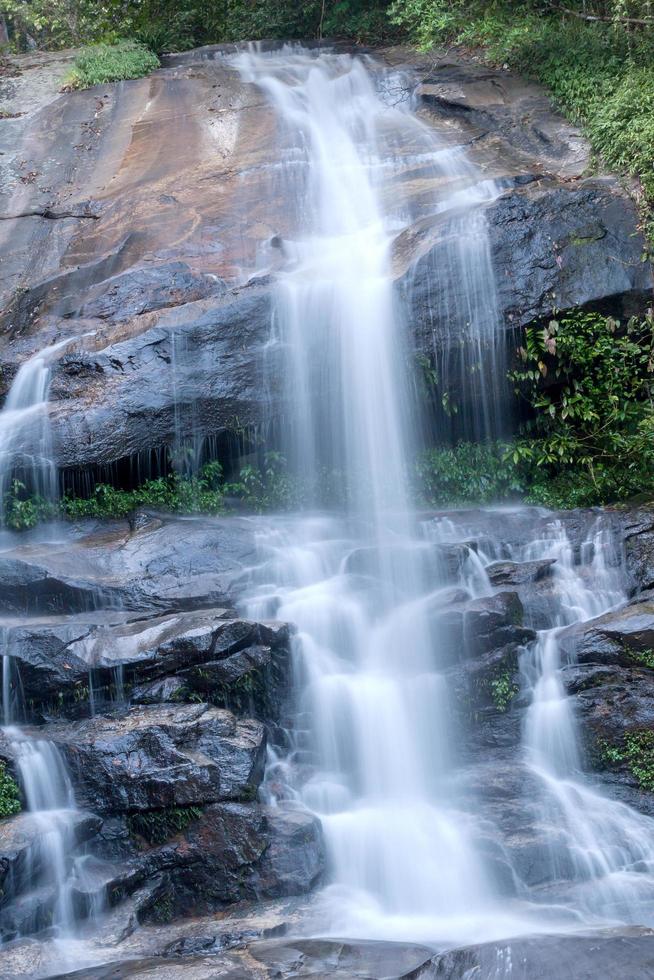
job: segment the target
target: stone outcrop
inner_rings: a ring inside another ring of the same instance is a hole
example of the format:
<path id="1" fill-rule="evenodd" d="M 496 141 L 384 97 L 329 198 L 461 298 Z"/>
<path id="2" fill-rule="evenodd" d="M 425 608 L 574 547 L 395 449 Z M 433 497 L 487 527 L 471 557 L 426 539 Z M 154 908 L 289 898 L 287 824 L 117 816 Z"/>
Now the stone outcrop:
<path id="1" fill-rule="evenodd" d="M 55 359 L 50 411 L 55 459 L 61 468 L 96 472 L 123 458 L 149 459 L 149 453 L 189 437 L 216 436 L 224 439 L 284 416 L 280 348 L 270 344 L 271 307 L 281 256 L 270 244 L 293 232 L 288 204 L 270 195 L 265 175 L 278 154 L 272 114 L 255 88 L 242 82 L 228 60 L 229 49 L 213 48 L 172 58 L 152 78 L 62 96 L 11 121 L 11 141 L 3 149 L 9 164 L 5 208 L 36 215 L 2 222 L 0 247 L 7 251 L 0 383 L 5 389 L 25 356 L 66 336 L 72 341 Z M 652 288 L 650 266 L 640 261 L 643 249 L 634 205 L 620 183 L 611 178 L 583 179 L 589 149 L 576 130 L 557 115 L 541 90 L 505 72 L 446 57 L 426 60 L 404 49 L 378 52 L 379 71 L 402 69 L 393 77 L 398 96 L 407 101 L 415 87 L 423 118 L 445 145 L 464 145 L 478 170 L 455 185 L 439 177 L 431 194 L 416 180 L 418 223 L 400 235 L 393 248 L 397 287 L 408 303 L 413 349 L 431 359 L 465 341 L 467 326 L 451 318 L 461 277 L 449 275 L 448 244 L 460 218 L 456 208 L 443 210 L 432 202 L 479 181 L 496 181 L 501 192 L 484 210 L 496 283 L 498 329 L 506 332 L 556 309 L 589 304 L 620 315 L 639 305 Z M 266 274 L 243 283 L 243 270 L 255 270 L 263 255 Z M 91 215 L 90 219 L 37 217 L 48 208 L 50 213 Z M 19 179 L 26 167 L 41 178 L 31 183 Z M 31 263 L 33 254 L 47 256 L 47 262 Z"/>

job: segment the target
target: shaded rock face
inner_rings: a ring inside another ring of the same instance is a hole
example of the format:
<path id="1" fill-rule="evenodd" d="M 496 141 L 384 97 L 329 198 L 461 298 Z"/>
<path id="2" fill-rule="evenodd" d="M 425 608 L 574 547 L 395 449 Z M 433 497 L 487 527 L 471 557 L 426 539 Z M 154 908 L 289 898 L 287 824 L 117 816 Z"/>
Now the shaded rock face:
<path id="1" fill-rule="evenodd" d="M 592 303 L 602 305 L 620 315 L 641 310 L 653 288 L 648 264 L 642 262 L 643 241 L 632 233 L 638 221 L 635 205 L 627 200 L 618 182 L 608 179 L 583 182 L 578 186 L 545 188 L 539 187 L 505 193 L 485 209 L 491 254 L 496 274 L 500 326 L 508 332 L 551 313 L 555 309 L 563 310 Z M 406 295 L 419 349 L 436 352 L 449 343 L 466 342 L 465 320 L 452 323 L 452 311 L 457 309 L 455 294 L 442 304 L 434 304 L 434 296 L 458 288 L 451 276 L 447 257 L 449 241 L 455 232 L 457 217 L 449 218 L 446 214 L 421 228 L 420 257 L 412 263 L 399 289 Z"/>
<path id="2" fill-rule="evenodd" d="M 48 729 L 49 737 L 59 748 L 66 762 L 79 801 L 85 801 L 93 811 L 116 813 L 198 805 L 254 795 L 263 775 L 265 751 L 265 733 L 262 724 L 249 720 L 238 720 L 228 711 L 202 705 L 163 705 L 136 707 L 114 717 L 97 717 L 68 726 L 51 724 Z"/>
<path id="3" fill-rule="evenodd" d="M 106 472 L 107 465 L 129 458 L 149 459 L 151 451 L 209 435 L 228 441 L 247 428 L 275 425 L 285 416 L 282 351 L 269 343 L 276 276 L 282 257 L 270 244 L 294 233 L 291 207 L 272 192 L 265 175 L 280 155 L 275 120 L 260 92 L 242 82 L 227 60 L 230 50 L 214 48 L 172 59 L 151 78 L 63 96 L 16 122 L 13 144 L 2 147 L 43 178 L 33 184 L 9 181 L 6 210 L 62 212 L 59 221 L 34 216 L 2 222 L 0 246 L 6 254 L 4 339 L 0 344 L 1 383 L 5 388 L 26 356 L 65 336 L 72 339 L 53 365 L 50 414 L 55 460 L 73 478 L 79 471 Z M 407 305 L 412 349 L 431 359 L 466 343 L 467 324 L 453 312 L 460 308 L 460 277 L 449 275 L 446 252 L 459 217 L 434 205 L 473 179 L 494 180 L 507 190 L 484 210 L 498 292 L 498 330 L 503 333 L 557 309 L 590 304 L 620 314 L 637 305 L 652 287 L 649 265 L 640 261 L 642 247 L 633 204 L 615 180 L 582 180 L 588 148 L 575 129 L 556 115 L 540 89 L 504 72 L 446 59 L 424 62 L 419 55 L 395 49 L 379 52 L 374 74 L 409 101 L 415 88 L 417 110 L 446 146 L 465 145 L 479 175 L 430 189 L 421 178 L 411 192 L 420 219 L 394 242 L 393 259 L 398 292 Z M 244 281 L 257 267 L 257 256 L 269 270 L 265 276 Z M 85 153 L 76 150 L 80 126 L 85 131 Z M 32 263 L 35 253 L 48 261 Z"/>
<path id="4" fill-rule="evenodd" d="M 235 586 L 245 567 L 255 562 L 256 548 L 252 525 L 247 520 L 192 518 L 180 522 L 154 518 L 134 534 L 125 520 L 106 523 L 82 522 L 70 530 L 65 541 L 46 541 L 36 535 L 14 536 L 14 545 L 4 552 L 0 565 L 4 586 L 0 593 L 0 614 L 32 615 L 89 612 L 107 607 L 149 614 L 156 611 L 187 610 L 233 605 Z"/>

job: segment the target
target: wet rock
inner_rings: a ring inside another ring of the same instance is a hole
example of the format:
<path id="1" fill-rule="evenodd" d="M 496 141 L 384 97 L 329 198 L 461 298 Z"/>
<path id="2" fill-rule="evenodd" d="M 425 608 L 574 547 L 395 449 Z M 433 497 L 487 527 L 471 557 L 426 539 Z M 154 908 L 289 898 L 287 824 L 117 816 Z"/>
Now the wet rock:
<path id="1" fill-rule="evenodd" d="M 533 631 L 522 627 L 523 607 L 516 592 L 500 592 L 490 596 L 482 597 L 437 610 L 430 616 L 432 632 L 438 645 L 439 654 L 454 662 L 476 657 L 484 653 L 501 648 L 510 643 L 525 643 L 534 638 Z"/>
<path id="2" fill-rule="evenodd" d="M 101 814 L 197 805 L 227 799 L 250 798 L 259 784 L 263 771 L 266 741 L 263 725 L 253 720 L 238 720 L 228 711 L 199 704 L 136 707 L 111 717 L 97 717 L 71 724 L 52 724 L 47 734 L 63 754 L 75 787 L 77 798 Z"/>
<path id="3" fill-rule="evenodd" d="M 483 653 L 474 658 L 462 661 L 448 671 L 446 676 L 458 715 L 462 718 L 467 732 L 466 751 L 476 753 L 503 746 L 518 747 L 520 743 L 522 718 L 518 708 L 524 708 L 524 700 L 521 696 L 521 681 L 518 663 L 521 647 L 514 642 L 502 648 Z"/>
<path id="4" fill-rule="evenodd" d="M 11 670 L 13 685 L 18 688 L 18 699 L 29 705 L 30 712 L 37 706 L 55 710 L 66 701 L 88 700 L 89 667 L 84 661 L 75 656 L 70 647 L 89 627 L 85 624 L 64 621 L 59 624 L 55 621 L 46 625 L 30 624 L 0 628 L 4 654 L 11 658 Z"/>
<path id="5" fill-rule="evenodd" d="M 4 900 L 22 892 L 37 878 L 42 867 L 43 853 L 39 845 L 43 835 L 43 825 L 38 816 L 28 813 L 21 813 L 0 821 L 0 887 Z M 88 841 L 98 832 L 102 822 L 96 815 L 79 810 L 61 813 L 60 819 L 65 822 L 66 829 L 73 843 L 78 844 Z"/>
<path id="6" fill-rule="evenodd" d="M 54 402 L 50 415 L 55 460 L 60 467 L 77 469 L 104 464 L 174 442 L 181 435 L 190 437 L 199 431 L 214 434 L 232 431 L 236 419 L 241 426 L 256 425 L 265 417 L 269 386 L 264 380 L 263 348 L 270 336 L 271 288 L 261 281 L 215 298 L 152 314 L 157 322 L 127 339 L 120 338 L 98 351 L 88 351 L 62 358 L 52 377 L 51 396 Z"/>
<path id="7" fill-rule="evenodd" d="M 486 208 L 492 263 L 497 272 L 498 308 L 500 322 L 508 331 L 553 313 L 593 303 L 619 315 L 634 312 L 652 289 L 651 271 L 641 260 L 643 240 L 635 231 L 638 222 L 635 207 L 615 181 L 605 178 L 573 186 L 515 190 L 500 197 Z M 419 231 L 411 234 L 411 247 L 417 256 L 397 285 L 409 306 L 418 349 L 428 355 L 446 348 L 449 338 L 464 344 L 465 322 L 452 322 L 451 311 L 462 307 L 455 292 L 461 285 L 452 272 L 448 249 L 460 215 L 444 215 L 421 225 Z M 445 297 L 438 305 L 431 302 L 435 292 Z"/>
<path id="8" fill-rule="evenodd" d="M 31 613 L 46 611 L 51 612 L 63 612 L 71 609 L 86 610 L 93 608 L 97 604 L 99 597 L 96 585 L 77 580 L 74 575 L 60 576 L 37 562 L 2 556 L 0 560 L 0 580 L 3 586 L 0 596 L 0 610 L 6 612 Z"/>
<path id="9" fill-rule="evenodd" d="M 121 670 L 121 685 L 128 690 L 133 701 L 144 704 L 186 700 L 200 693 L 215 704 L 273 719 L 278 712 L 286 690 L 289 626 L 280 622 L 260 623 L 232 618 L 230 611 L 223 608 L 144 619 L 117 613 L 99 612 L 97 616 L 61 618 L 5 627 L 1 634 L 5 651 L 17 669 L 16 683 L 31 714 L 38 710 L 75 715 L 89 705 L 91 687 L 96 708 L 116 694 L 117 670 Z"/>
<path id="10" fill-rule="evenodd" d="M 135 685 L 130 692 L 130 701 L 134 704 L 157 704 L 184 701 L 188 689 L 183 679 L 175 676 L 171 676 Z"/>
<path id="11" fill-rule="evenodd" d="M 256 803 L 220 803 L 207 806 L 186 827 L 163 844 L 133 853 L 124 871 L 118 870 L 108 884 L 109 894 L 118 895 L 139 888 L 146 882 L 166 880 L 170 885 L 166 900 L 168 917 L 215 910 L 236 902 L 306 894 L 319 882 L 324 870 L 325 855 L 319 820 L 306 812 L 262 806 Z M 161 910 L 152 910 L 147 904 L 138 906 L 141 920 L 154 921 Z"/>
<path id="12" fill-rule="evenodd" d="M 624 543 L 624 554 L 626 567 L 630 577 L 633 590 L 637 593 L 650 589 L 654 586 L 654 512 L 650 509 L 636 509 L 621 516 L 621 530 Z"/>
<path id="13" fill-rule="evenodd" d="M 56 311 L 61 315 L 69 315 L 76 311 L 83 317 L 105 319 L 120 322 L 142 314 L 207 298 L 212 294 L 221 295 L 225 290 L 224 283 L 214 277 L 193 273 L 185 262 L 176 261 L 154 266 L 133 269 L 106 280 L 91 290 L 79 312 L 71 308 L 72 303 Z"/>
<path id="14" fill-rule="evenodd" d="M 324 870 L 324 852 L 319 821 L 310 814 L 260 806 L 256 804 L 234 804 L 218 805 L 207 809 L 202 819 L 184 835 L 184 843 L 178 850 L 173 843 L 156 862 L 170 871 L 175 887 L 176 900 L 184 910 L 188 902 L 209 907 L 246 899 L 278 897 L 306 893 L 318 883 Z M 182 894 L 187 888 L 188 896 L 185 901 Z"/>
<path id="15" fill-rule="evenodd" d="M 486 572 L 492 585 L 496 587 L 523 586 L 537 582 L 549 576 L 552 570 L 552 566 L 556 563 L 556 559 L 544 559 L 532 561 L 521 562 L 507 561 L 496 561 L 486 567 Z"/>
<path id="16" fill-rule="evenodd" d="M 545 936 L 527 937 L 490 943 L 458 949 L 434 956 L 430 970 L 420 973 L 421 979 L 465 980 L 474 975 L 502 978 L 516 977 L 514 966 L 518 964 L 519 976 L 533 980 L 550 980 L 554 975 L 559 980 L 597 980 L 598 976 L 624 976 L 645 978 L 654 972 L 654 935 L 648 931 L 635 929 L 624 934 L 597 934 L 586 936 Z"/>
<path id="17" fill-rule="evenodd" d="M 428 70 L 415 93 L 424 107 L 438 119 L 454 121 L 475 139 L 469 151 L 488 165 L 494 156 L 497 163 L 497 146 L 501 146 L 500 159 L 505 168 L 510 168 L 512 159 L 525 179 L 524 169 L 530 167 L 567 177 L 580 176 L 587 168 L 589 157 L 588 144 L 573 125 L 554 111 L 550 98 L 539 86 L 501 68 L 495 68 L 469 61 L 449 50 L 446 55 L 430 61 Z"/>
<path id="18" fill-rule="evenodd" d="M 178 677 L 186 686 L 181 696 L 186 697 L 191 693 L 199 694 L 209 698 L 212 702 L 228 708 L 238 714 L 246 714 L 270 721 L 278 720 L 288 689 L 288 657 L 286 649 L 276 650 L 264 645 L 253 645 L 219 660 L 209 660 L 200 665 L 181 672 Z"/>
<path id="19" fill-rule="evenodd" d="M 233 606 L 231 590 L 245 568 L 255 563 L 257 555 L 252 524 L 241 518 L 173 518 L 169 516 L 131 534 L 127 522 L 82 522 L 69 528 L 65 541 L 45 541 L 38 532 L 17 536 L 15 547 L 4 552 L 0 565 L 0 611 L 32 614 L 88 611 L 103 607 L 142 613 Z"/>
<path id="20" fill-rule="evenodd" d="M 431 976 L 422 971 L 429 968 L 433 951 L 427 947 L 406 943 L 358 940 L 318 939 L 269 939 L 251 943 L 245 948 L 211 955 L 177 956 L 132 960 L 119 964 L 109 964 L 60 975 L 60 980 L 130 980 L 152 977 L 154 971 L 160 980 L 182 980 L 189 977 L 193 980 L 283 980 L 301 976 L 321 978 L 338 977 L 348 980 L 397 980 Z"/>
<path id="21" fill-rule="evenodd" d="M 265 976 L 291 977 L 300 975 L 353 978 L 375 977 L 379 980 L 389 980 L 402 977 L 422 976 L 420 970 L 428 964 L 432 954 L 428 947 L 406 943 L 357 940 L 351 941 L 327 939 L 302 939 L 294 940 L 282 939 L 253 943 L 248 948 L 248 952 L 265 970 Z"/>
<path id="22" fill-rule="evenodd" d="M 631 666 L 645 666 L 649 661 L 654 668 L 654 601 L 648 600 L 630 604 L 589 621 L 576 624 L 563 631 L 558 638 L 564 655 L 583 664 L 601 664 Z"/>

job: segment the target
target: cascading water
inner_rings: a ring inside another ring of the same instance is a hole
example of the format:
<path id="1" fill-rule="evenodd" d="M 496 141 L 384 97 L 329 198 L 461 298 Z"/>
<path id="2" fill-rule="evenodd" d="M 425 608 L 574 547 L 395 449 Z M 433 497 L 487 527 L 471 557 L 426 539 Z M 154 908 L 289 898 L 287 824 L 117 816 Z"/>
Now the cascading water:
<path id="1" fill-rule="evenodd" d="M 0 913 L 0 934 L 4 937 L 33 933 L 48 927 L 56 939 L 68 940 L 74 935 L 76 922 L 81 915 L 97 916 L 103 909 L 103 894 L 90 896 L 90 907 L 84 910 L 75 906 L 74 891 L 85 883 L 85 857 L 77 854 L 76 828 L 79 816 L 72 785 L 65 763 L 56 745 L 47 739 L 39 738 L 17 726 L 14 722 L 25 715 L 19 671 L 12 656 L 5 652 L 3 656 L 3 689 L 2 710 L 4 726 L 1 732 L 7 741 L 24 801 L 28 819 L 27 829 L 32 839 L 18 877 L 11 878 L 5 897 L 10 900 L 9 907 Z M 37 899 L 30 903 L 30 895 Z M 68 956 L 63 948 L 64 960 Z"/>
<path id="2" fill-rule="evenodd" d="M 285 192 L 302 224 L 284 244 L 287 265 L 280 271 L 274 330 L 279 343 L 286 345 L 293 418 L 287 449 L 297 471 L 310 474 L 316 487 L 325 468 L 343 468 L 349 518 L 342 522 L 310 520 L 276 531 L 273 581 L 289 584 L 283 597 L 258 594 L 248 612 L 272 612 L 299 625 L 297 657 L 304 715 L 309 719 L 305 749 L 314 771 L 299 792 L 304 803 L 322 815 L 334 880 L 331 910 L 335 927 L 365 934 L 402 935 L 433 934 L 435 920 L 451 936 L 467 930 L 459 924 L 479 915 L 491 896 L 482 865 L 475 855 L 452 784 L 454 764 L 448 695 L 430 629 L 429 611 L 449 583 L 447 567 L 412 533 L 407 480 L 408 460 L 413 448 L 402 318 L 392 287 L 391 240 L 417 216 L 419 208 L 402 189 L 413 168 L 429 165 L 424 153 L 439 150 L 415 116 L 384 103 L 363 63 L 349 57 L 285 52 L 271 56 L 250 52 L 236 59 L 241 72 L 265 91 L 277 112 L 285 153 Z M 431 160 L 432 174 L 443 171 Z"/>
<path id="3" fill-rule="evenodd" d="M 598 792 L 585 778 L 571 699 L 566 696 L 558 636 L 561 627 L 598 616 L 626 599 L 619 561 L 607 529 L 598 524 L 582 545 L 581 570 L 575 564 L 574 551 L 560 523 L 553 523 L 549 536 L 530 544 L 524 551 L 528 558 L 555 558 L 554 574 L 559 598 L 558 610 L 551 629 L 541 631 L 531 651 L 523 659 L 523 674 L 532 699 L 527 714 L 524 737 L 528 763 L 541 784 L 543 819 L 559 831 L 546 856 L 551 882 L 560 883 L 563 900 L 590 917 L 637 923 L 651 919 L 648 907 L 654 898 L 654 824 L 651 819 Z"/>
<path id="4" fill-rule="evenodd" d="M 74 922 L 70 852 L 74 844 L 73 821 L 75 810 L 73 791 L 65 766 L 57 749 L 50 741 L 25 738 L 20 729 L 6 728 L 5 735 L 10 739 L 20 784 L 24 794 L 28 811 L 37 825 L 37 834 L 30 852 L 30 861 L 24 877 L 34 887 L 52 889 L 51 924 L 60 936 L 70 933 Z"/>
<path id="5" fill-rule="evenodd" d="M 603 562 L 610 543 L 601 530 L 588 542 L 577 566 L 563 531 L 556 525 L 518 558 L 555 557 L 554 621 L 522 655 L 525 692 L 532 692 L 524 736 L 527 769 L 542 788 L 541 813 L 548 887 L 535 890 L 525 884 L 492 819 L 477 814 L 476 797 L 465 790 L 465 763 L 458 754 L 459 730 L 447 677 L 453 662 L 466 654 L 446 642 L 449 605 L 494 592 L 483 567 L 506 548 L 490 514 L 483 532 L 491 552 L 461 544 L 472 539 L 464 517 L 420 526 L 411 516 L 407 472 L 415 444 L 401 299 L 391 288 L 394 255 L 404 233 L 418 234 L 425 215 L 453 211 L 446 264 L 432 279 L 457 329 L 465 323 L 469 333 L 458 361 L 459 384 L 476 383 L 476 409 L 464 423 L 468 436 L 484 438 L 501 430 L 501 395 L 495 383 L 502 350 L 493 313 L 492 271 L 481 205 L 498 189 L 474 178 L 461 149 L 443 149 L 407 109 L 387 104 L 363 62 L 346 56 L 284 49 L 268 55 L 250 51 L 235 58 L 240 72 L 264 91 L 277 113 L 284 158 L 275 171 L 275 192 L 283 191 L 289 215 L 270 343 L 286 350 L 291 421 L 285 448 L 297 471 L 311 480 L 318 504 L 321 484 L 335 467 L 342 473 L 347 508 L 343 518 L 308 516 L 274 522 L 260 532 L 261 564 L 254 570 L 245 609 L 252 618 L 272 615 L 298 624 L 295 642 L 296 706 L 291 725 L 291 753 L 271 756 L 266 782 L 269 802 L 308 807 L 321 816 L 330 861 L 329 882 L 322 895 L 319 931 L 351 936 L 451 943 L 586 922 L 644 921 L 645 896 L 652 896 L 651 821 L 599 796 L 582 775 L 574 723 L 560 673 L 557 628 L 607 610 L 622 599 L 619 569 Z M 486 845 L 491 837 L 511 875 L 500 881 Z M 429 186 L 455 174 L 461 179 L 444 195 Z M 524 822 L 533 821 L 533 799 L 524 799 Z M 452 363 L 446 343 L 442 371 Z"/>
<path id="6" fill-rule="evenodd" d="M 20 367 L 13 382 L 0 415 L 0 501 L 4 501 L 14 475 L 18 476 L 30 492 L 47 500 L 55 500 L 57 493 L 57 473 L 52 458 L 49 421 L 47 411 L 47 402 L 51 376 L 50 363 L 55 354 L 69 343 L 71 339 L 65 339 L 37 353 Z M 4 508 L 0 506 L 0 522 L 3 518 Z"/>

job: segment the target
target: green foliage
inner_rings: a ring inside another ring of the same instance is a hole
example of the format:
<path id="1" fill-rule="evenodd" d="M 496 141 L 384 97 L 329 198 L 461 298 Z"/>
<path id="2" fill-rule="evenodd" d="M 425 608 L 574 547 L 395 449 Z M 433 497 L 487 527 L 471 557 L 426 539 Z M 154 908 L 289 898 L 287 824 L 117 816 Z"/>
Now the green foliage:
<path id="1" fill-rule="evenodd" d="M 237 479 L 225 485 L 224 494 L 239 498 L 250 509 L 259 512 L 270 510 L 288 510 L 298 505 L 303 497 L 302 489 L 298 483 L 289 473 L 285 458 L 277 451 L 266 452 L 261 466 L 249 464 L 241 468 Z"/>
<path id="2" fill-rule="evenodd" d="M 20 795 L 18 786 L 13 778 L 6 772 L 6 766 L 4 762 L 0 762 L 0 818 L 5 818 L 20 812 L 21 808 Z"/>
<path id="3" fill-rule="evenodd" d="M 517 497 L 524 489 L 520 472 L 508 454 L 508 446 L 501 444 L 476 444 L 463 442 L 451 448 L 436 448 L 427 450 L 419 456 L 416 467 L 418 492 L 425 504 L 433 506 L 488 503 Z"/>
<path id="4" fill-rule="evenodd" d="M 159 61 L 156 55 L 142 44 L 134 41 L 121 41 L 115 44 L 99 44 L 83 50 L 75 59 L 72 70 L 65 82 L 66 88 L 81 89 L 109 82 L 142 77 L 159 68 Z"/>
<path id="5" fill-rule="evenodd" d="M 633 664 L 654 670 L 654 650 L 648 649 L 643 651 L 627 650 L 626 654 L 628 658 Z"/>
<path id="6" fill-rule="evenodd" d="M 106 484 L 98 484 L 90 498 L 63 497 L 61 509 L 65 517 L 72 519 L 93 517 L 98 518 L 122 518 L 141 506 L 181 513 L 202 513 L 215 514 L 224 512 L 224 497 L 222 485 L 222 469 L 219 463 L 213 462 L 204 466 L 198 476 L 184 477 L 177 475 L 150 480 L 133 490 L 120 490 Z"/>
<path id="7" fill-rule="evenodd" d="M 496 678 L 491 681 L 490 685 L 491 697 L 498 712 L 505 713 L 508 709 L 511 702 L 519 692 L 519 688 L 517 684 L 513 682 L 512 677 L 509 671 L 505 671 Z"/>
<path id="8" fill-rule="evenodd" d="M 127 819 L 129 833 L 142 838 L 152 845 L 162 844 L 183 830 L 192 822 L 200 818 L 203 812 L 201 808 L 192 806 L 181 808 L 170 808 L 158 810 L 146 811 L 130 814 Z"/>
<path id="9" fill-rule="evenodd" d="M 140 41 L 154 52 L 181 50 L 200 44 L 263 39 L 313 39 L 323 37 L 344 37 L 367 42 L 385 40 L 395 31 L 387 15 L 388 0 L 299 0 L 295 3 L 281 3 L 277 0 L 223 0 L 219 3 L 209 3 L 204 0 L 27 0 L 0 0 L 0 11 L 7 19 L 14 42 L 23 47 L 29 37 L 44 47 L 60 47 L 101 42 L 115 42 L 124 36 Z"/>
<path id="10" fill-rule="evenodd" d="M 14 530 L 24 530 L 34 527 L 39 523 L 52 517 L 55 510 L 51 504 L 39 497 L 30 495 L 25 485 L 19 480 L 13 480 L 11 485 L 2 502 L 4 511 L 2 524 Z"/>
<path id="11" fill-rule="evenodd" d="M 614 746 L 602 741 L 600 745 L 600 753 L 603 761 L 609 765 L 625 765 L 629 771 L 637 780 L 641 788 L 654 793 L 654 730 L 648 729 L 640 729 L 627 733 L 624 737 L 622 746 Z"/>
<path id="12" fill-rule="evenodd" d="M 643 320 L 632 319 L 625 325 L 599 314 L 576 312 L 552 321 L 544 328 L 528 328 L 524 345 L 519 350 L 520 366 L 511 374 L 517 393 L 526 399 L 535 414 L 524 435 L 507 454 L 507 458 L 526 475 L 529 500 L 549 506 L 584 506 L 623 500 L 644 492 L 654 492 L 654 321 L 649 313 Z"/>
<path id="13" fill-rule="evenodd" d="M 647 0 L 635 0 L 626 6 L 623 0 L 608 0 L 594 4 L 569 2 L 566 6 L 582 16 L 569 15 L 551 8 L 544 11 L 540 2 L 521 3 L 450 0 L 395 0 L 390 9 L 391 18 L 423 47 L 451 43 L 483 48 L 489 61 L 505 65 L 535 79 L 549 88 L 558 107 L 584 128 L 594 149 L 609 166 L 639 176 L 648 204 L 644 220 L 647 229 L 654 221 L 649 214 L 654 200 L 654 20 Z M 592 13 L 607 20 L 590 22 L 582 17 Z M 644 24 L 627 24 L 625 16 L 648 21 Z"/>

